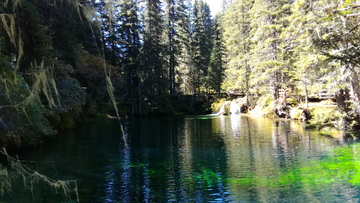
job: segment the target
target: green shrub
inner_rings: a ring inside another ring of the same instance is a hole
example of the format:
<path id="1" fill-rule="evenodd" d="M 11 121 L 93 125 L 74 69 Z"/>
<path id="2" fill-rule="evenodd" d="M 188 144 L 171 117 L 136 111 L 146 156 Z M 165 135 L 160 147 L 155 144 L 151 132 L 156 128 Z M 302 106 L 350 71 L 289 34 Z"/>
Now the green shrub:
<path id="1" fill-rule="evenodd" d="M 292 106 L 293 107 L 298 106 L 298 101 L 296 99 L 292 98 L 286 98 L 286 100 L 287 104 Z"/>
<path id="2" fill-rule="evenodd" d="M 225 104 L 226 100 L 225 98 L 221 99 L 217 99 L 213 104 L 212 102 L 211 107 L 212 113 L 214 113 L 219 112 L 220 108 Z"/>
<path id="3" fill-rule="evenodd" d="M 62 129 L 73 129 L 75 126 L 75 121 L 71 113 L 67 112 L 66 113 L 62 113 L 60 117 L 61 117 L 60 123 L 59 124 L 59 128 Z"/>
<path id="4" fill-rule="evenodd" d="M 272 105 L 274 100 L 273 99 L 273 95 L 271 94 L 267 94 L 263 95 L 258 99 L 257 104 L 259 106 L 263 108 L 264 107 L 268 107 L 266 106 Z"/>
<path id="5" fill-rule="evenodd" d="M 323 124 L 338 120 L 341 118 L 341 115 L 336 106 L 325 106 L 327 107 L 321 106 L 316 106 L 311 108 L 311 112 L 312 118 L 310 121 L 311 124 Z"/>

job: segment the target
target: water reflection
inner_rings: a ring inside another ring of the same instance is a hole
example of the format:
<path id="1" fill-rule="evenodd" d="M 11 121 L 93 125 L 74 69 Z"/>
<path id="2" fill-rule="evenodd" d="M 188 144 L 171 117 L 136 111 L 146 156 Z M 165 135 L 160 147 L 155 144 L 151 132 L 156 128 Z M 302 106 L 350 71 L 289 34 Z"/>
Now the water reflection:
<path id="1" fill-rule="evenodd" d="M 285 121 L 276 121 L 268 119 L 255 119 L 244 116 L 235 117 L 231 116 L 229 120 L 224 119 L 213 120 L 213 126 L 218 126 L 227 127 L 227 129 L 222 129 L 227 156 L 227 173 L 229 177 L 230 189 L 232 195 L 232 199 L 238 202 L 243 201 L 254 202 L 283 201 L 302 202 L 301 198 L 297 199 L 291 199 L 297 196 L 310 195 L 309 200 L 320 200 L 311 195 L 315 194 L 311 190 L 299 191 L 293 190 L 300 185 L 288 184 L 293 189 L 273 187 L 265 187 L 269 179 L 276 177 L 288 169 L 294 167 L 306 167 L 310 158 L 321 156 L 321 154 L 336 146 L 337 142 L 336 140 L 314 135 L 310 136 L 309 132 L 304 130 L 298 123 Z M 225 133 L 231 131 L 233 133 Z"/>
<path id="2" fill-rule="evenodd" d="M 333 201 L 338 202 L 349 201 L 356 202 L 358 197 L 358 189 L 350 184 L 348 179 L 336 174 L 336 170 L 330 170 L 334 163 L 342 160 L 328 161 L 329 157 L 338 157 L 328 155 L 332 149 L 343 143 L 344 139 L 334 139 L 320 135 L 316 131 L 306 130 L 297 122 L 233 115 L 214 117 L 170 117 L 130 119 L 124 124 L 129 147 L 122 146 L 117 123 L 100 124 L 88 127 L 76 136 L 56 140 L 46 148 L 39 150 L 38 154 L 30 154 L 25 158 L 29 160 L 58 160 L 60 164 L 55 166 L 60 171 L 60 175 L 72 173 L 72 179 L 79 179 L 79 195 L 82 202 L 322 202 Z M 11 195 L 5 197 L 5 202 L 23 202 L 26 195 L 21 198 Z M 34 199 L 45 202 L 49 199 L 41 194 Z M 360 149 L 346 152 L 360 153 Z M 352 169 L 358 162 L 351 162 Z M 346 167 L 336 166 L 345 171 Z M 61 202 L 54 199 L 50 202 Z M 61 169 L 61 164 L 66 165 Z M 330 179 L 337 176 L 336 180 Z M 324 175 L 324 171 L 330 171 Z"/>

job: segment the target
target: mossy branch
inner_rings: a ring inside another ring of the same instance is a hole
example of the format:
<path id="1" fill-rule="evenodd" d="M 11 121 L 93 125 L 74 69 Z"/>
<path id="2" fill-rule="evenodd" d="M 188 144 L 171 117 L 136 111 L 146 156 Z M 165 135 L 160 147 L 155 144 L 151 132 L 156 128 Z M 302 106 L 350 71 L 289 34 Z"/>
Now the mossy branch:
<path id="1" fill-rule="evenodd" d="M 77 182 L 76 180 L 66 180 L 68 181 L 60 180 L 55 180 L 48 177 L 38 172 L 31 169 L 26 166 L 18 159 L 13 157 L 8 154 L 4 147 L 0 152 L 0 153 L 6 156 L 9 164 L 18 174 L 20 174 L 23 179 L 24 187 L 29 190 L 33 193 L 34 185 L 40 181 L 42 181 L 46 184 L 53 188 L 54 188 L 55 192 L 58 192 L 58 190 L 61 190 L 66 200 L 68 201 L 72 200 L 69 193 L 74 192 L 76 193 L 77 202 L 80 202 L 79 198 Z M 8 173 L 6 169 L 6 171 L 0 169 L 0 175 L 6 175 L 8 178 Z M 3 194 L 3 188 L 0 184 L 0 190 Z M 6 183 L 11 185 L 10 179 Z M 34 194 L 33 197 L 34 199 Z"/>

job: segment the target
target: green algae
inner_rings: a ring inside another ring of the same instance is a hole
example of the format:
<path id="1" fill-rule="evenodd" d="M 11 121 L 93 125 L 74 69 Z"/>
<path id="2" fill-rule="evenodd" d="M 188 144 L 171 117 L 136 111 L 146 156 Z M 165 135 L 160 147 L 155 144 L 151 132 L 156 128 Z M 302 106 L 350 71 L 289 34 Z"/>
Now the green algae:
<path id="1" fill-rule="evenodd" d="M 298 168 L 295 166 L 289 169 L 281 171 L 276 175 L 268 176 L 260 176 L 253 174 L 248 174 L 238 178 L 232 178 L 228 179 L 228 182 L 237 186 L 244 187 L 249 187 L 256 182 L 256 186 L 267 187 L 277 188 L 285 186 L 294 185 L 308 187 L 328 187 L 336 183 L 342 183 L 351 185 L 356 187 L 360 187 L 360 144 L 359 144 L 335 148 L 318 160 L 313 160 L 309 161 L 308 166 Z"/>

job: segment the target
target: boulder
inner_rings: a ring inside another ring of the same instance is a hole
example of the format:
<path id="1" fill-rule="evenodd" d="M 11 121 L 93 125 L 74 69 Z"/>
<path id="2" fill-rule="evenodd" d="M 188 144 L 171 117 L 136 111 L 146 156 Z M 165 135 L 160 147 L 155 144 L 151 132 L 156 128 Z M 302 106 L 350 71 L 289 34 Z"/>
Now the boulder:
<path id="1" fill-rule="evenodd" d="M 309 121 L 312 117 L 309 110 L 307 109 L 302 109 L 302 113 L 300 115 L 299 120 L 305 122 Z"/>
<path id="2" fill-rule="evenodd" d="M 292 107 L 289 105 L 285 105 L 279 104 L 274 107 L 274 111 L 276 115 L 280 118 L 284 118 L 287 119 L 291 118 L 290 115 L 290 111 Z"/>
<path id="3" fill-rule="evenodd" d="M 246 104 L 242 104 L 240 107 L 240 113 L 247 113 L 248 108 L 249 108 Z"/>
<path id="4" fill-rule="evenodd" d="M 299 120 L 305 122 L 309 121 L 312 118 L 309 110 L 308 109 L 304 109 L 301 107 L 294 107 L 296 108 L 292 108 L 290 112 L 290 118 L 294 120 Z"/>

